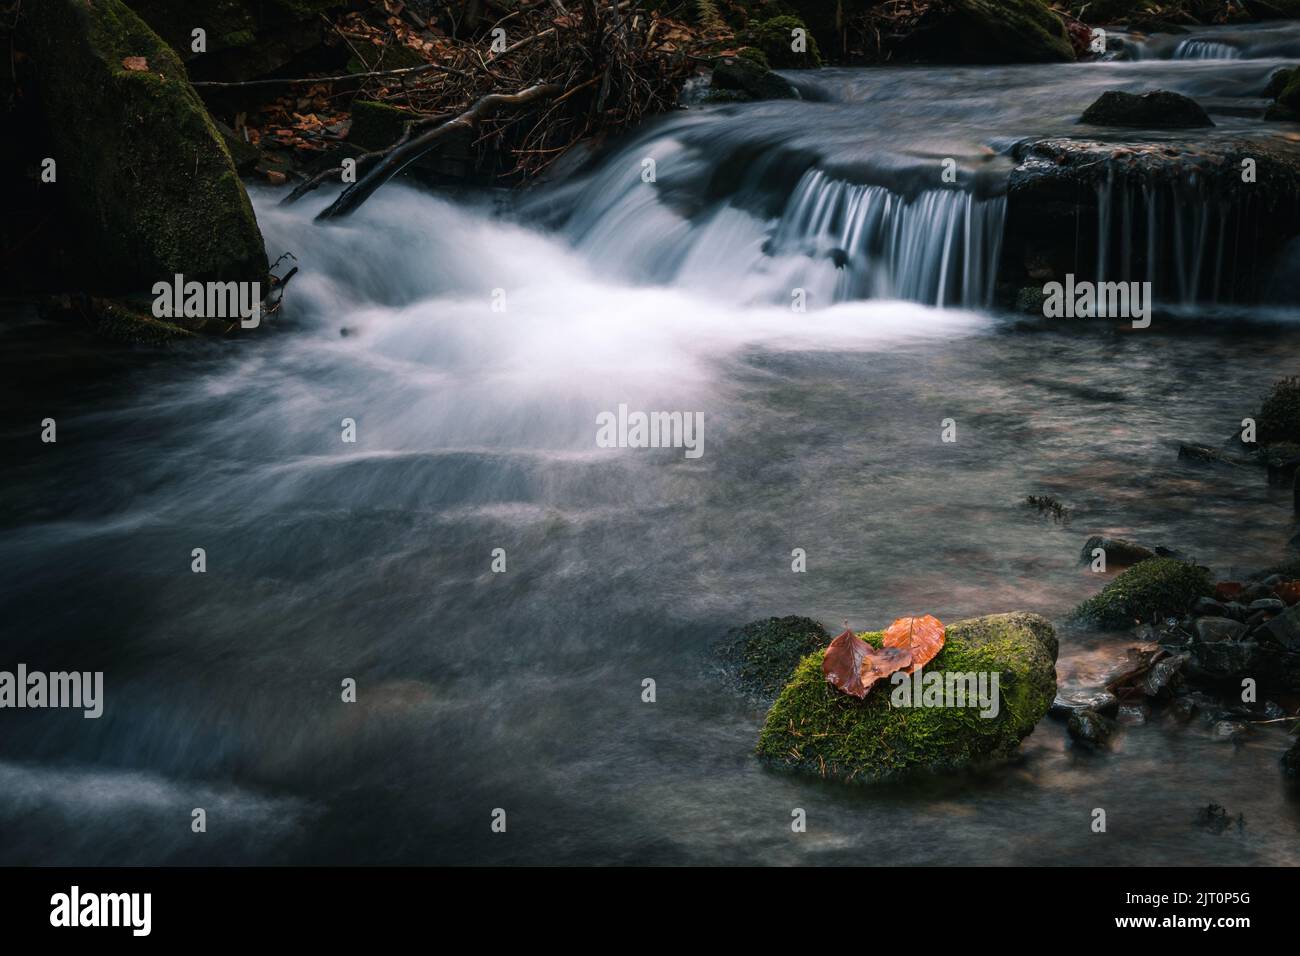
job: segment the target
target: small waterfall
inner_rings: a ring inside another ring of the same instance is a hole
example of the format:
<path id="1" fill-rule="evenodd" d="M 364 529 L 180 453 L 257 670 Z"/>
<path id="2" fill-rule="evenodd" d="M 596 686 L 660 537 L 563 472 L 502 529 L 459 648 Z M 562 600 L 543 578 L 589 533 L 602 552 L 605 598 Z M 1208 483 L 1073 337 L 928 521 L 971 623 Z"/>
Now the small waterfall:
<path id="1" fill-rule="evenodd" d="M 1180 306 L 1234 300 L 1237 281 L 1242 266 L 1253 269 L 1253 262 L 1242 247 L 1240 207 L 1225 195 L 1216 195 L 1193 184 L 1165 181 L 1152 182 L 1116 175 L 1114 168 L 1097 186 L 1097 240 L 1096 275 L 1098 281 L 1149 281 L 1158 300 Z"/>
<path id="2" fill-rule="evenodd" d="M 1241 51 L 1231 45 L 1219 42 L 1191 39 L 1180 42 L 1173 52 L 1173 59 L 1180 60 L 1223 60 L 1240 59 Z"/>
<path id="3" fill-rule="evenodd" d="M 893 297 L 939 306 L 983 307 L 990 303 L 999 259 L 1006 204 L 1005 196 L 982 198 L 961 190 L 928 190 L 908 198 L 877 185 L 859 185 L 833 179 L 819 169 L 806 172 L 789 200 L 769 248 L 777 254 L 800 253 L 814 257 L 830 257 L 841 267 L 835 291 L 836 300 Z"/>

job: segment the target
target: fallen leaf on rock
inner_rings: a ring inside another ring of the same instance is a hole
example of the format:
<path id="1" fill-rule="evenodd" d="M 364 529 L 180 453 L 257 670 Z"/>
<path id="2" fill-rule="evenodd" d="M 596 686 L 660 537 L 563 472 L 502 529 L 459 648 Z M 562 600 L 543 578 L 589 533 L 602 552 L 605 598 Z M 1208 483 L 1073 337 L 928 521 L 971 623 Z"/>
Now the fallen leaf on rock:
<path id="1" fill-rule="evenodd" d="M 930 615 L 919 617 L 898 618 L 884 631 L 883 642 L 885 647 L 910 649 L 911 659 L 906 669 L 909 674 L 929 663 L 939 652 L 945 644 L 946 627 L 936 618 Z"/>
<path id="2" fill-rule="evenodd" d="M 913 661 L 912 651 L 908 648 L 894 647 L 886 647 L 879 649 L 871 648 L 868 644 L 869 650 L 862 676 L 863 687 L 868 690 L 879 680 L 890 676 L 901 669 L 910 672 Z"/>
<path id="3" fill-rule="evenodd" d="M 1231 581 L 1224 581 L 1215 585 L 1215 599 L 1221 601 L 1234 601 L 1243 589 L 1242 583 Z"/>
<path id="4" fill-rule="evenodd" d="M 864 698 L 870 685 L 863 684 L 863 672 L 870 667 L 867 661 L 868 652 L 875 649 L 861 639 L 850 629 L 846 629 L 831 642 L 826 651 L 823 660 L 823 673 L 828 683 L 847 694 L 860 698 Z"/>
<path id="5" fill-rule="evenodd" d="M 149 68 L 146 58 L 141 56 L 135 56 L 133 57 L 127 57 L 123 58 L 122 63 L 123 68 L 129 71 L 140 72 L 147 72 Z"/>
<path id="6" fill-rule="evenodd" d="M 1277 597 L 1289 606 L 1300 602 L 1300 581 L 1293 580 L 1282 582 L 1274 586 L 1273 590 Z"/>

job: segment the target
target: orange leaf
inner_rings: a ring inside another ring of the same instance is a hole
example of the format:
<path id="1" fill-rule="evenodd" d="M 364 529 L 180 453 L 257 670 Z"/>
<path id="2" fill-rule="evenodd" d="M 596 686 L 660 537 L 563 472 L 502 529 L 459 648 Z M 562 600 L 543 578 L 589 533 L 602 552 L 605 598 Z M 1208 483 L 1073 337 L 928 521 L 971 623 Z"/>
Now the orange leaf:
<path id="1" fill-rule="evenodd" d="M 931 615 L 920 617 L 898 618 L 884 632 L 883 643 L 886 648 L 903 648 L 910 650 L 911 658 L 907 670 L 909 674 L 929 663 L 939 652 L 945 644 L 946 629 L 940 621 Z"/>
<path id="2" fill-rule="evenodd" d="M 140 72 L 147 72 L 149 69 L 146 58 L 141 56 L 129 56 L 122 59 L 122 64 L 123 68 L 129 71 Z"/>
<path id="3" fill-rule="evenodd" d="M 1215 585 L 1215 596 L 1218 601 L 1233 601 L 1239 596 L 1243 589 L 1243 584 L 1233 581 L 1224 581 Z"/>
<path id="4" fill-rule="evenodd" d="M 1273 589 L 1276 596 L 1288 605 L 1293 605 L 1300 601 L 1300 580 L 1279 582 Z"/>

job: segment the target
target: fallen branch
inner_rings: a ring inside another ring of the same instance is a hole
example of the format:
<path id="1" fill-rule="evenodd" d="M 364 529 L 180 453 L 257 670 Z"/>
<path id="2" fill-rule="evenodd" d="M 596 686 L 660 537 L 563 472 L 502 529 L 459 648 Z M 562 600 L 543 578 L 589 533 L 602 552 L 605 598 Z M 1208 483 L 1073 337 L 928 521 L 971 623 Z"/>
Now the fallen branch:
<path id="1" fill-rule="evenodd" d="M 430 72 L 441 72 L 467 78 L 469 74 L 464 71 L 438 64 L 426 64 L 419 66 L 389 70 L 354 73 L 334 76 L 295 78 L 274 78 L 243 81 L 193 81 L 190 85 L 196 88 L 248 88 L 265 86 L 328 83 L 384 77 L 399 77 Z"/>
<path id="2" fill-rule="evenodd" d="M 422 157 L 451 133 L 461 130 L 475 130 L 482 119 L 495 113 L 502 108 L 526 105 L 535 101 L 553 98 L 563 92 L 559 84 L 538 84 L 513 94 L 490 94 L 481 98 L 460 115 L 407 142 L 398 144 L 386 151 L 384 157 L 363 177 L 343 191 L 333 203 L 316 216 L 316 221 L 326 221 L 344 217 L 357 209 L 376 191 L 410 163 Z"/>
<path id="3" fill-rule="evenodd" d="M 355 157 L 356 169 L 360 170 L 363 164 L 367 164 L 382 158 L 390 152 L 406 143 L 414 130 L 446 119 L 448 114 L 443 113 L 415 118 L 405 123 L 402 136 L 393 144 L 383 149 L 366 152 Z M 298 184 L 293 190 L 280 201 L 279 205 L 291 205 L 303 196 L 317 188 L 327 180 L 343 174 L 343 166 L 339 165 L 324 170 Z"/>

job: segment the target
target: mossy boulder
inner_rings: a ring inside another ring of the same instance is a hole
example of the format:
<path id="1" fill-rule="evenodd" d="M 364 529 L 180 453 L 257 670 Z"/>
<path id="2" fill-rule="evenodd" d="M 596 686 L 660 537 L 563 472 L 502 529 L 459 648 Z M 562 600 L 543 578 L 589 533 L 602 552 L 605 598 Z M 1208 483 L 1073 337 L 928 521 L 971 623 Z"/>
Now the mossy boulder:
<path id="1" fill-rule="evenodd" d="M 1140 94 L 1135 94 L 1123 91 L 1106 91 L 1085 110 L 1079 122 L 1091 125 L 1161 129 L 1174 129 L 1208 127 L 1215 125 L 1203 108 L 1190 97 L 1171 91 L 1158 90 Z"/>
<path id="2" fill-rule="evenodd" d="M 1300 68 L 1295 68 L 1288 71 L 1280 71 L 1272 77 L 1266 95 L 1273 97 L 1275 101 L 1266 112 L 1266 118 L 1271 120 L 1300 121 Z"/>
<path id="3" fill-rule="evenodd" d="M 932 6 L 912 33 L 896 44 L 896 51 L 904 57 L 935 62 L 981 63 L 1066 62 L 1076 58 L 1064 21 L 1041 0 L 945 0 Z"/>
<path id="4" fill-rule="evenodd" d="M 712 91 L 722 90 L 742 93 L 749 98 L 757 100 L 776 99 L 799 99 L 799 94 L 789 82 L 779 75 L 767 69 L 748 57 L 737 56 L 719 59 L 714 65 L 710 83 Z"/>
<path id="5" fill-rule="evenodd" d="M 1276 382 L 1262 403 L 1256 418 L 1257 441 L 1262 445 L 1271 445 L 1285 443 L 1300 443 L 1300 377 L 1292 376 Z"/>
<path id="6" fill-rule="evenodd" d="M 819 622 L 805 617 L 789 616 L 781 618 L 773 617 L 752 622 L 729 633 L 717 648 L 717 655 L 742 691 L 769 700 L 780 692 L 802 659 L 811 653 L 828 645 L 830 636 Z"/>
<path id="7" fill-rule="evenodd" d="M 270 74 L 285 67 L 322 45 L 330 28 L 320 14 L 348 6 L 335 0 L 131 0 L 124 2 L 185 60 L 195 80 L 243 81 Z M 198 28 L 205 30 L 205 50 L 197 53 L 193 48 L 193 31 Z"/>
<path id="8" fill-rule="evenodd" d="M 1079 621 L 1108 629 L 1120 629 L 1157 616 L 1180 615 L 1189 609 L 1197 598 L 1211 594 L 1213 589 L 1206 569 L 1172 558 L 1153 558 L 1138 563 L 1113 579 L 1100 593 L 1077 606 L 1073 616 Z"/>
<path id="9" fill-rule="evenodd" d="M 812 33 L 800 18 L 786 15 L 755 22 L 744 34 L 749 42 L 763 53 L 767 66 L 778 69 L 794 69 L 820 67 L 823 61 L 817 42 Z M 793 50 L 797 37 L 803 37 L 803 51 Z"/>
<path id="10" fill-rule="evenodd" d="M 995 716 L 981 716 L 980 705 L 899 707 L 891 700 L 896 688 L 884 680 L 860 700 L 828 685 L 822 671 L 823 648 L 805 656 L 768 713 L 756 753 L 770 765 L 839 780 L 865 782 L 893 778 L 920 771 L 949 771 L 1008 758 L 1048 711 L 1056 694 L 1055 662 L 1058 648 L 1052 626 L 1038 615 L 1015 612 L 962 621 L 948 626 L 945 647 L 923 670 L 927 675 L 998 674 L 998 707 Z M 881 631 L 858 635 L 876 647 L 881 644 Z"/>
<path id="11" fill-rule="evenodd" d="M 138 291 L 182 272 L 187 280 L 264 281 L 268 267 L 263 242 L 250 204 L 222 138 L 190 85 L 183 65 L 167 45 L 119 0 L 45 0 L 24 7 L 23 29 L 36 62 L 42 106 L 49 120 L 59 181 L 66 191 L 68 218 L 84 267 L 84 285 L 102 291 Z"/>

